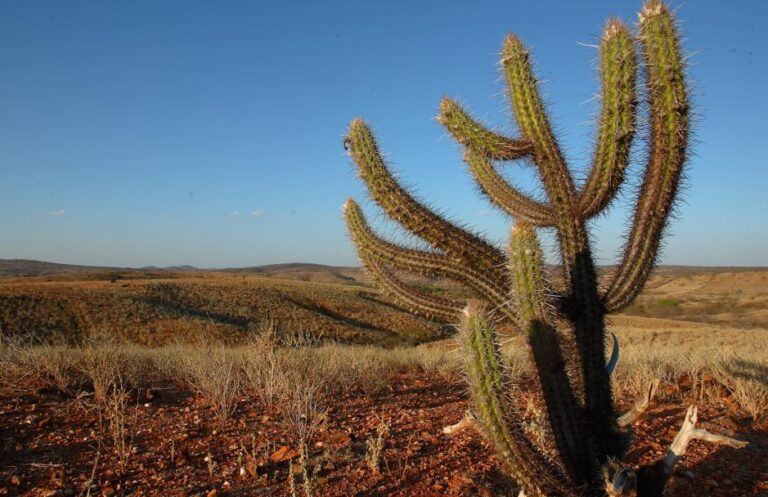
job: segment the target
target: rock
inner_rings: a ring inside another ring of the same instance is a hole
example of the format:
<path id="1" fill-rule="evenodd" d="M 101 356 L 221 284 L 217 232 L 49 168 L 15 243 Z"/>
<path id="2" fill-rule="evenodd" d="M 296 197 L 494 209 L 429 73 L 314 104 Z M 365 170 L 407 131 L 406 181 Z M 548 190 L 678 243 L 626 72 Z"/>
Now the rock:
<path id="1" fill-rule="evenodd" d="M 343 433 L 336 433 L 330 436 L 329 442 L 335 445 L 340 445 L 345 446 L 351 444 L 353 438 L 349 434 L 341 432 Z"/>
<path id="2" fill-rule="evenodd" d="M 294 458 L 298 456 L 300 452 L 287 446 L 281 446 L 279 449 L 270 455 L 270 459 L 273 463 L 277 463 L 289 460 Z"/>

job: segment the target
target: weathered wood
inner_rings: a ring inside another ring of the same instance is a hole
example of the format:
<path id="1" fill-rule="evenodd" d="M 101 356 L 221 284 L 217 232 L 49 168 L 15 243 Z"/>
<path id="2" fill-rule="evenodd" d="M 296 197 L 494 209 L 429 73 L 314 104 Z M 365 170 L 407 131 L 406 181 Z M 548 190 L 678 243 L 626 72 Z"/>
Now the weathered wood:
<path id="1" fill-rule="evenodd" d="M 660 383 L 660 379 L 655 379 L 650 382 L 643 394 L 638 398 L 631 409 L 617 419 L 618 426 L 622 428 L 628 426 L 638 420 L 645 413 L 654 397 Z"/>
<path id="2" fill-rule="evenodd" d="M 748 442 L 735 439 L 724 435 L 714 434 L 704 429 L 696 428 L 697 416 L 697 407 L 693 405 L 688 408 L 683 425 L 670 446 L 663 460 L 666 475 L 671 475 L 675 465 L 682 457 L 685 453 L 689 443 L 694 440 L 700 440 L 717 445 L 723 445 L 735 448 L 742 448 L 749 444 Z"/>
<path id="3" fill-rule="evenodd" d="M 450 436 L 453 436 L 467 429 L 476 425 L 476 419 L 474 415 L 469 411 L 467 411 L 464 417 L 458 422 L 452 425 L 447 426 L 442 429 L 443 433 Z"/>

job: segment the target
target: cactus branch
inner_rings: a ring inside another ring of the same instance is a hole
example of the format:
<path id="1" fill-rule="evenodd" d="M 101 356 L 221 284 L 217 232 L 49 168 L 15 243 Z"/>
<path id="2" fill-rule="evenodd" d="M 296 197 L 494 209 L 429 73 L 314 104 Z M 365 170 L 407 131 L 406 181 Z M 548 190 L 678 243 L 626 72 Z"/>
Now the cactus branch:
<path id="1" fill-rule="evenodd" d="M 481 156 L 494 160 L 509 161 L 518 159 L 528 156 L 532 150 L 532 145 L 529 141 L 511 139 L 499 133 L 488 130 L 474 119 L 457 103 L 449 98 L 444 97 L 440 104 L 438 120 L 454 138 L 458 143 L 474 151 Z"/>
<path id="2" fill-rule="evenodd" d="M 509 382 L 502 359 L 497 334 L 489 324 L 478 302 L 470 302 L 463 313 L 460 328 L 461 337 L 467 356 L 468 378 L 477 411 L 477 417 L 481 426 L 492 443 L 499 456 L 514 478 L 534 495 L 548 496 L 569 495 L 572 485 L 558 467 L 550 462 L 527 436 L 519 422 L 520 413 L 507 393 L 507 386 Z"/>
<path id="3" fill-rule="evenodd" d="M 469 288 L 480 298 L 484 297 L 494 304 L 510 321 L 514 321 L 514 310 L 509 305 L 507 296 L 508 290 L 504 283 L 490 278 L 443 254 L 406 248 L 386 241 L 374 234 L 367 222 L 361 208 L 350 198 L 344 205 L 344 214 L 348 229 L 358 249 L 366 258 L 379 260 L 391 267 L 427 276 L 441 276 L 455 281 Z"/>
<path id="4" fill-rule="evenodd" d="M 539 169 L 546 190 L 554 207 L 558 209 L 565 204 L 572 202 L 575 197 L 575 188 L 559 147 L 555 138 L 538 89 L 538 83 L 530 63 L 528 50 L 516 36 L 510 34 L 505 41 L 502 51 L 502 63 L 508 86 L 509 94 L 516 120 L 524 139 L 531 142 L 533 146 L 533 157 Z"/>
<path id="5" fill-rule="evenodd" d="M 537 201 L 513 187 L 498 173 L 490 160 L 467 147 L 464 154 L 464 160 L 481 190 L 493 204 L 500 208 L 517 220 L 525 222 L 535 226 L 544 227 L 555 226 L 555 221 L 552 209 L 547 205 Z"/>
<path id="6" fill-rule="evenodd" d="M 465 306 L 465 302 L 430 294 L 409 285 L 396 276 L 392 270 L 376 260 L 368 259 L 361 255 L 360 260 L 367 273 L 372 277 L 379 287 L 392 296 L 397 302 L 413 312 L 430 319 L 434 319 L 446 322 L 454 321 Z"/>
<path id="7" fill-rule="evenodd" d="M 504 256 L 498 249 L 476 235 L 460 228 L 430 210 L 419 202 L 397 182 L 387 168 L 370 129 L 362 120 L 356 119 L 351 122 L 346 140 L 350 155 L 358 167 L 359 174 L 365 183 L 372 197 L 384 210 L 393 219 L 415 234 L 450 256 L 458 259 L 481 272 L 499 275 L 504 264 Z"/>
<path id="8" fill-rule="evenodd" d="M 649 158 L 634 214 L 632 226 L 621 261 L 613 275 L 604 298 L 606 308 L 610 311 L 617 311 L 627 306 L 643 288 L 655 264 L 663 232 L 675 201 L 686 157 L 689 129 L 689 109 L 684 70 L 685 66 L 679 44 L 679 38 L 674 21 L 667 7 L 658 0 L 650 0 L 640 14 L 640 37 L 647 75 L 648 101 L 650 109 L 651 136 Z"/>
<path id="9" fill-rule="evenodd" d="M 580 197 L 580 205 L 582 216 L 591 217 L 601 212 L 611 201 L 621 185 L 628 162 L 636 124 L 636 110 L 637 100 L 636 91 L 637 65 L 634 38 L 627 27 L 619 20 L 612 19 L 607 22 L 599 49 L 600 63 L 602 108 L 599 119 L 599 128 L 592 167 Z"/>

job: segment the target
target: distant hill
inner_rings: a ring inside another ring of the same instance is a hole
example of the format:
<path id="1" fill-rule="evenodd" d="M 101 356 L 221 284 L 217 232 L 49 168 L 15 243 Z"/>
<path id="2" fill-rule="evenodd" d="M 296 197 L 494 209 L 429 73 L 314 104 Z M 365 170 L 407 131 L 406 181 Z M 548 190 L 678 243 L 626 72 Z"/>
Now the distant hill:
<path id="1" fill-rule="evenodd" d="M 175 278 L 181 273 L 210 273 L 215 272 L 259 275 L 263 277 L 325 283 L 350 284 L 360 284 L 367 285 L 365 276 L 360 268 L 354 267 L 332 266 L 308 263 L 289 263 L 237 268 L 211 269 L 202 269 L 187 265 L 166 267 L 148 266 L 137 268 L 74 265 L 22 259 L 0 259 L 0 278 L 12 278 L 43 277 L 57 279 L 64 278 L 70 280 L 80 277 L 84 279 L 108 279 Z"/>
<path id="2" fill-rule="evenodd" d="M 0 277 L 14 277 L 35 276 L 58 275 L 72 273 L 96 272 L 125 269 L 126 268 L 113 268 L 94 266 L 87 266 L 63 264 L 41 261 L 21 259 L 0 259 Z"/>
<path id="3" fill-rule="evenodd" d="M 191 266 L 179 266 L 164 268 L 151 267 L 137 268 L 74 265 L 22 259 L 0 259 L 0 278 L 38 278 L 75 280 L 144 279 L 171 278 L 178 277 L 178 273 L 199 271 Z"/>
<path id="4" fill-rule="evenodd" d="M 367 279 L 360 267 L 331 266 L 319 264 L 294 262 L 288 263 L 236 268 L 225 268 L 216 272 L 256 274 L 267 277 L 324 283 L 351 284 L 367 284 Z"/>
<path id="5" fill-rule="evenodd" d="M 0 278 L 73 276 L 79 273 L 84 275 L 86 279 L 92 279 L 96 273 L 104 277 L 131 278 L 141 278 L 174 277 L 175 273 L 207 273 L 216 272 L 260 275 L 265 277 L 327 283 L 356 284 L 367 284 L 368 280 L 360 267 L 348 266 L 333 266 L 320 264 L 296 262 L 255 266 L 215 269 L 202 269 L 187 265 L 165 267 L 149 266 L 138 268 L 74 265 L 23 259 L 0 259 Z M 764 271 L 766 267 L 713 267 L 668 265 L 658 267 L 655 272 L 657 276 L 686 274 L 691 273 L 708 273 Z M 609 271 L 615 266 L 601 266 L 602 271 Z M 559 272 L 557 267 L 553 266 L 549 268 L 554 275 Z"/>

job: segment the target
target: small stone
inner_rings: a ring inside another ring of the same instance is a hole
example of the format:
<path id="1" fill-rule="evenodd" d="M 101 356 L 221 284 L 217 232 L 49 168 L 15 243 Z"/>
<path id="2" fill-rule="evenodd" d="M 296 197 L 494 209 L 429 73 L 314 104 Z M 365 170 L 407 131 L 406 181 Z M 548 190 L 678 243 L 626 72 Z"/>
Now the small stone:
<path id="1" fill-rule="evenodd" d="M 299 455 L 299 451 L 291 448 L 287 446 L 282 446 L 276 451 L 270 455 L 270 459 L 273 463 L 277 463 L 289 460 Z"/>

